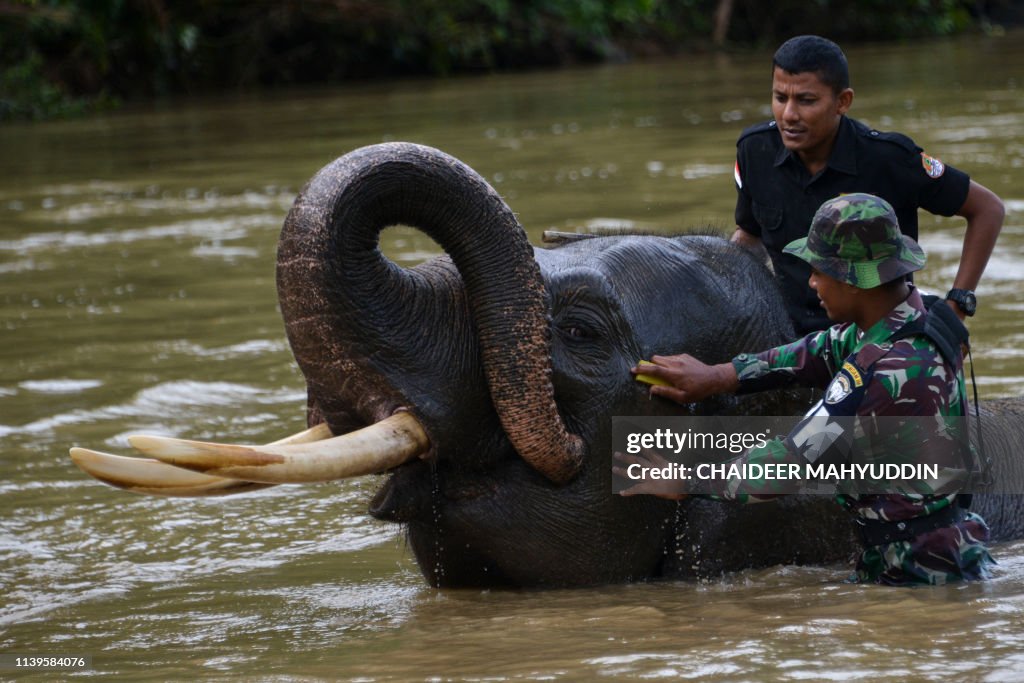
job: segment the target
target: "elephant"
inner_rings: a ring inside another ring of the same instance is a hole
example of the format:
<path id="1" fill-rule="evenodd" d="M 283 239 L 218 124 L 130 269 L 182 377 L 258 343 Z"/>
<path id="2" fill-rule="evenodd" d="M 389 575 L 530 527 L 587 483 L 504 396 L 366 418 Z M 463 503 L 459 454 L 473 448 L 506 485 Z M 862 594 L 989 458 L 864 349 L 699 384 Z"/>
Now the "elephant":
<path id="1" fill-rule="evenodd" d="M 75 448 L 71 455 L 83 468 L 109 483 L 145 492 L 190 495 L 239 492 L 287 481 L 314 481 L 379 471 L 388 475 L 368 506 L 374 518 L 404 525 L 411 549 L 426 580 L 435 587 L 566 587 L 653 579 L 710 577 L 738 569 L 788 563 L 826 563 L 850 559 L 859 548 L 850 518 L 826 496 L 788 496 L 772 503 L 743 506 L 692 498 L 678 503 L 650 496 L 612 496 L 611 415 L 803 414 L 810 401 L 802 389 L 719 397 L 685 407 L 654 397 L 628 371 L 640 358 L 685 352 L 712 363 L 786 342 L 795 336 L 770 270 L 752 253 L 707 230 L 678 235 L 629 234 L 567 239 L 554 246 L 533 247 L 512 211 L 490 185 L 467 165 L 438 150 L 410 143 L 384 143 L 351 151 L 320 170 L 300 192 L 282 228 L 277 257 L 277 286 L 287 337 L 307 385 L 307 420 L 314 432 L 268 447 L 222 446 L 147 437 L 134 437 L 131 444 L 158 460 L 127 459 Z M 406 269 L 388 260 L 379 249 L 380 231 L 395 224 L 417 227 L 435 240 L 446 254 Z M 975 503 L 1000 539 L 1024 536 L 1022 496 L 976 495 Z M 335 441 L 371 432 L 388 456 L 338 456 Z M 1024 441 L 1024 431 L 995 430 L 988 439 L 990 449 L 1014 453 Z M 986 407 L 995 415 L 1023 414 L 1024 402 L 1009 399 Z"/>

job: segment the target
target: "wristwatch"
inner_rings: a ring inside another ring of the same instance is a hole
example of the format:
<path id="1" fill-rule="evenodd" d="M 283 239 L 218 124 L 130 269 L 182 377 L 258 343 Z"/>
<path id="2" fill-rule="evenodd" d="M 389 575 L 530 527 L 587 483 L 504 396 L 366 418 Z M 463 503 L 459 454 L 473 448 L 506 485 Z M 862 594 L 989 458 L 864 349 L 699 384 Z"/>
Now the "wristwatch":
<path id="1" fill-rule="evenodd" d="M 972 316 L 976 313 L 977 303 L 975 293 L 969 290 L 953 288 L 947 294 L 945 299 L 954 301 L 962 312 L 967 316 Z"/>

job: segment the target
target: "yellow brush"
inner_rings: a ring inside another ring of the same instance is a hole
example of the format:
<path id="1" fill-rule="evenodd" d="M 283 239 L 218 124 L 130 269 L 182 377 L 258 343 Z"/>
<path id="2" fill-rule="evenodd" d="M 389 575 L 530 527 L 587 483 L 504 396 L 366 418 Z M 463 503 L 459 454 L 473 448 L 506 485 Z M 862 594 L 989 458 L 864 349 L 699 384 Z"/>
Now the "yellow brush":
<path id="1" fill-rule="evenodd" d="M 645 374 L 638 374 L 634 376 L 637 381 L 653 385 L 668 386 L 672 386 L 669 382 L 661 378 Z M 647 365 L 655 365 L 647 360 L 639 360 L 637 364 L 638 366 Z"/>

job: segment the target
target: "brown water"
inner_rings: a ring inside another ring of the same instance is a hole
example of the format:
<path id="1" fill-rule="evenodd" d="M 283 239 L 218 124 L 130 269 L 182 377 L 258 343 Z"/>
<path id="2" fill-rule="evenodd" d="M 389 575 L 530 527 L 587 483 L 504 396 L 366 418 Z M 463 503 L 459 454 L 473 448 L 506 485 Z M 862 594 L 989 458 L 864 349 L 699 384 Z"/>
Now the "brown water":
<path id="1" fill-rule="evenodd" d="M 309 487 L 287 487 L 221 500 L 171 500 L 135 496 L 92 482 L 69 463 L 67 448 L 78 444 L 127 454 L 126 433 L 144 432 L 244 442 L 267 442 L 303 427 L 303 385 L 289 353 L 276 307 L 272 268 L 278 229 L 299 186 L 331 158 L 361 145 L 400 138 L 436 146 L 466 161 L 492 182 L 519 214 L 536 244 L 543 229 L 574 230 L 609 224 L 669 228 L 706 223 L 731 230 L 733 142 L 740 129 L 768 116 L 768 53 L 728 58 L 706 57 L 525 75 L 392 83 L 169 103 L 84 121 L 0 128 L 0 643 L 0 654 L 71 654 L 92 656 L 91 672 L 134 680 L 498 680 L 634 677 L 737 681 L 861 679 L 1012 681 L 1024 679 L 1024 542 L 995 547 L 1000 566 L 991 583 L 924 590 L 900 590 L 842 584 L 845 567 L 781 568 L 738 573 L 707 584 L 669 583 L 544 592 L 438 591 L 425 586 L 396 529 L 367 517 L 365 503 L 379 482 L 372 479 Z M 984 397 L 1024 394 L 1024 34 L 1003 37 L 849 50 L 857 94 L 853 114 L 880 128 L 899 130 L 1002 195 L 1009 210 L 1002 238 L 979 291 L 982 310 L 972 323 L 979 388 Z M 932 258 L 921 282 L 941 292 L 950 286 L 958 256 L 961 222 L 922 216 L 923 241 Z M 437 251 L 430 239 L 408 229 L 387 230 L 385 248 L 400 263 L 414 263 Z M 0 677 L 54 678 L 7 669 Z"/>

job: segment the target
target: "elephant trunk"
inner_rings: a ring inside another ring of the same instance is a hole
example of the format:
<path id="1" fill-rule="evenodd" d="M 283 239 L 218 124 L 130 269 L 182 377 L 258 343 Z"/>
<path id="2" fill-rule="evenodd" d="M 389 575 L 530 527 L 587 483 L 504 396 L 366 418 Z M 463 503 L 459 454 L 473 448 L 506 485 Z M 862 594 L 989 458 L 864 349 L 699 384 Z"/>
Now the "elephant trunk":
<path id="1" fill-rule="evenodd" d="M 395 346 L 412 345 L 423 326 L 416 321 L 426 308 L 436 315 L 448 315 L 459 284 L 440 276 L 436 265 L 404 270 L 385 258 L 379 248 L 379 232 L 393 224 L 419 227 L 447 252 L 462 278 L 475 326 L 482 364 L 496 412 L 514 448 L 534 468 L 555 483 L 565 483 L 578 472 L 583 457 L 583 441 L 569 433 L 558 412 L 551 380 L 550 328 L 546 290 L 526 235 L 510 209 L 482 178 L 462 162 L 431 148 L 405 143 L 390 143 L 361 148 L 324 167 L 304 188 L 286 219 L 278 251 L 278 290 L 289 339 L 309 387 L 311 403 L 320 409 L 335 433 L 355 414 L 363 421 L 378 421 L 404 406 L 420 417 L 418 406 L 399 389 L 407 365 L 419 362 L 413 347 L 399 364 L 382 360 Z M 430 320 L 433 328 L 445 330 L 446 319 Z M 425 421 L 428 434 L 437 426 Z"/>

